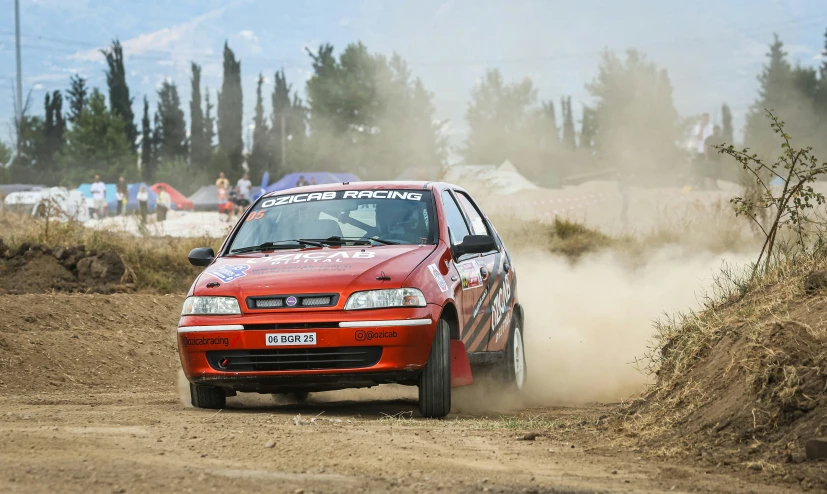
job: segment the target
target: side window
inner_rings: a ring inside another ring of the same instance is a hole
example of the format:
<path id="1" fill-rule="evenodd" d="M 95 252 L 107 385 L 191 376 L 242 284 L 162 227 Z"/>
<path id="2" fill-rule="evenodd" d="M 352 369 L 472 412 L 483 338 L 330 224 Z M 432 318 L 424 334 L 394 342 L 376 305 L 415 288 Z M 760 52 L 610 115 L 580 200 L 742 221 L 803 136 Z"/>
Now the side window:
<path id="1" fill-rule="evenodd" d="M 470 221 L 473 232 L 476 235 L 491 235 L 482 216 L 476 207 L 471 202 L 469 198 L 463 193 L 457 191 L 457 196 L 462 207 Z"/>
<path id="2" fill-rule="evenodd" d="M 468 228 L 457 204 L 454 199 L 448 191 L 443 191 L 442 196 L 443 205 L 445 210 L 445 214 L 451 237 L 451 244 L 456 245 L 462 242 L 465 237 L 470 234 Z"/>

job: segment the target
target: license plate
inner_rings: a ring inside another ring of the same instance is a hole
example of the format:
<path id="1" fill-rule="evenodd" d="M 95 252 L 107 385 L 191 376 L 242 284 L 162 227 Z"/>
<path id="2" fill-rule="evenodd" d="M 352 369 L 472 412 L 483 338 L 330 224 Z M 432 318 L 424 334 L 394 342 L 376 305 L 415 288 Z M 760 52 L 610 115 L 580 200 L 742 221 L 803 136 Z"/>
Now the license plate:
<path id="1" fill-rule="evenodd" d="M 316 345 L 316 333 L 271 333 L 266 335 L 266 346 L 287 346 L 310 345 Z"/>

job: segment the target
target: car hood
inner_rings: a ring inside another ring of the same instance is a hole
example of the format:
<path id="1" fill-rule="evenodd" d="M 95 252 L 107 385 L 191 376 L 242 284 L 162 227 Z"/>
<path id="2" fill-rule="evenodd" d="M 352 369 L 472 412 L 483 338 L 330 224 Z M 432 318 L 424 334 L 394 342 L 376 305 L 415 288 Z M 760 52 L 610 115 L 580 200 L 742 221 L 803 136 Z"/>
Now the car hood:
<path id="1" fill-rule="evenodd" d="M 398 288 L 418 264 L 434 252 L 435 245 L 388 245 L 384 246 L 355 246 L 278 250 L 273 252 L 236 255 L 217 258 L 197 280 L 194 291 L 195 295 L 232 295 L 239 298 L 251 296 L 278 294 L 345 293 L 359 290 L 378 288 Z M 376 280 L 382 273 L 391 280 Z"/>

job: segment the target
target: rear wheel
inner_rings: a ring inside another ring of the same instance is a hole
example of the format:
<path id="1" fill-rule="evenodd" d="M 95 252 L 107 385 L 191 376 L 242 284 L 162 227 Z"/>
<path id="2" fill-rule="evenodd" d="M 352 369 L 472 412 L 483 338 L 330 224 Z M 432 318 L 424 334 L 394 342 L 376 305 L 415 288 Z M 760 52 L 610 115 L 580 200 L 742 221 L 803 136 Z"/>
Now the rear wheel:
<path id="1" fill-rule="evenodd" d="M 450 412 L 451 406 L 450 344 L 450 329 L 446 321 L 440 320 L 435 334 L 428 360 L 419 380 L 419 407 L 421 415 L 428 418 L 443 418 Z"/>
<path id="2" fill-rule="evenodd" d="M 517 392 L 522 391 L 525 385 L 527 374 L 527 367 L 525 357 L 525 349 L 520 326 L 519 319 L 515 319 L 511 332 L 510 338 L 506 347 L 506 356 L 505 383 L 507 387 Z"/>
<path id="3" fill-rule="evenodd" d="M 223 389 L 216 387 L 197 385 L 190 383 L 191 399 L 192 405 L 197 408 L 208 409 L 223 409 L 226 405 L 226 396 Z"/>

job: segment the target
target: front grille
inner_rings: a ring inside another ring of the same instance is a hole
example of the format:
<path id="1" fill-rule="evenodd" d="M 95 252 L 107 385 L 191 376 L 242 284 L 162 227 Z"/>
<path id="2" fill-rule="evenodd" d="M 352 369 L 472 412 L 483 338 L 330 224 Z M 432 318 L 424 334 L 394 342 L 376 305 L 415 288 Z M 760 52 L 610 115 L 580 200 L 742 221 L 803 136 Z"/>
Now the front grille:
<path id="1" fill-rule="evenodd" d="M 380 360 L 382 353 L 382 347 L 339 347 L 335 348 L 284 349 L 213 351 L 208 351 L 206 355 L 210 366 L 215 370 L 228 372 L 251 371 L 327 370 L 361 368 L 373 366 Z"/>
<path id="2" fill-rule="evenodd" d="M 279 298 L 275 298 L 273 299 L 261 299 L 255 300 L 255 308 L 274 308 L 283 307 L 284 303 L 283 299 Z"/>
<path id="3" fill-rule="evenodd" d="M 339 298 L 339 294 L 287 294 L 280 295 L 249 297 L 246 300 L 247 307 L 252 310 L 269 309 L 288 309 L 306 307 L 331 307 L 336 305 Z"/>

